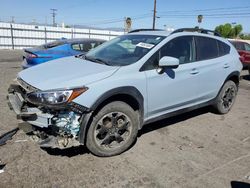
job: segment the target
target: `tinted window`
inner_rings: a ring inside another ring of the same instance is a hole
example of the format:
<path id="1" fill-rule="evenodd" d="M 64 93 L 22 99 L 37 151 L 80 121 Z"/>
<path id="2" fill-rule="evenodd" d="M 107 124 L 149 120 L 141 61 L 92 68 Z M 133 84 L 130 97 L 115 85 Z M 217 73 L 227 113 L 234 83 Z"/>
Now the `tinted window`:
<path id="1" fill-rule="evenodd" d="M 47 43 L 38 47 L 39 48 L 44 49 L 48 49 L 53 48 L 64 44 L 67 42 L 64 40 L 57 40 L 59 41 L 55 41 L 48 43 Z"/>
<path id="2" fill-rule="evenodd" d="M 164 56 L 169 56 L 174 57 L 179 59 L 180 63 L 181 64 L 188 63 L 194 61 L 195 54 L 193 46 L 193 37 L 191 36 L 182 36 L 184 37 L 179 37 L 174 39 L 170 41 L 166 44 L 159 50 L 153 55 L 148 59 L 148 60 L 143 66 L 141 70 L 150 70 L 154 69 L 158 67 L 159 59 Z"/>
<path id="3" fill-rule="evenodd" d="M 219 49 L 219 55 L 221 56 L 225 56 L 223 55 L 229 54 L 230 50 L 230 46 L 220 41 L 217 41 Z"/>
<path id="4" fill-rule="evenodd" d="M 205 60 L 215 58 L 219 56 L 219 53 L 217 45 L 217 40 L 211 38 L 205 37 L 195 37 L 196 39 L 196 47 L 197 59 L 198 61 L 203 60 Z"/>
<path id="5" fill-rule="evenodd" d="M 72 44 L 72 49 L 75 50 L 80 51 L 81 49 L 79 44 Z"/>
<path id="6" fill-rule="evenodd" d="M 244 43 L 245 47 L 246 52 L 247 51 L 250 51 L 250 45 L 246 43 Z"/>
<path id="7" fill-rule="evenodd" d="M 94 48 L 101 44 L 101 42 L 84 42 L 82 43 L 78 43 L 72 44 L 72 49 L 75 50 L 80 51 L 87 52 L 93 48 Z"/>
<path id="8" fill-rule="evenodd" d="M 240 42 L 231 41 L 233 42 L 230 42 L 234 45 L 237 50 L 245 50 L 244 43 Z"/>
<path id="9" fill-rule="evenodd" d="M 167 43 L 161 50 L 161 57 L 166 56 L 170 56 L 179 59 L 181 65 L 182 64 L 191 62 L 194 60 L 193 55 L 193 37 L 191 36 L 182 36 L 184 37 L 179 37 L 172 40 Z"/>

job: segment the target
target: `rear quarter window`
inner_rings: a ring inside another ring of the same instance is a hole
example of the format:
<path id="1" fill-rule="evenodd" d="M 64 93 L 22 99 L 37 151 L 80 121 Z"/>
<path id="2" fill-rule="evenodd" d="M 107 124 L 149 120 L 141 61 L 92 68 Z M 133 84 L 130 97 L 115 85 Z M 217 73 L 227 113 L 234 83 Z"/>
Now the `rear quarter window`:
<path id="1" fill-rule="evenodd" d="M 230 46 L 225 43 L 221 42 L 222 41 L 217 40 L 219 51 L 219 56 L 223 56 L 229 54 L 230 50 Z"/>
<path id="2" fill-rule="evenodd" d="M 196 46 L 196 50 L 197 58 L 198 61 L 211 59 L 215 58 L 219 56 L 219 52 L 217 44 L 217 40 L 212 38 L 206 37 L 195 37 Z"/>

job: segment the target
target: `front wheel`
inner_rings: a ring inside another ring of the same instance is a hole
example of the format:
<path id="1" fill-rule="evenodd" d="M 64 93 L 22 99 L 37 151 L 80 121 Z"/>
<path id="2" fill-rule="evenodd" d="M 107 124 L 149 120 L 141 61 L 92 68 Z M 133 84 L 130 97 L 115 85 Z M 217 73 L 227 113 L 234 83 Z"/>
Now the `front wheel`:
<path id="1" fill-rule="evenodd" d="M 119 154 L 123 152 L 129 148 L 135 140 L 137 136 L 139 122 L 138 113 L 131 108 L 128 104 L 120 101 L 116 101 L 110 103 L 105 106 L 94 116 L 87 133 L 87 137 L 86 144 L 87 148 L 94 154 L 98 156 L 111 156 Z"/>
<path id="2" fill-rule="evenodd" d="M 216 110 L 219 114 L 225 114 L 229 112 L 235 101 L 236 97 L 236 96 L 238 89 L 234 81 L 228 80 L 223 86 L 217 97 L 216 97 L 214 106 Z"/>

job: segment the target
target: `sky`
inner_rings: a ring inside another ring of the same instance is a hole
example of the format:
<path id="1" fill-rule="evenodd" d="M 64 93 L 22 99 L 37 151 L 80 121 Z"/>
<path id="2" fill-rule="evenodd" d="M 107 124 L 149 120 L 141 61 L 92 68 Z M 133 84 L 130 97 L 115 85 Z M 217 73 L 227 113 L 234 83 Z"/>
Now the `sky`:
<path id="1" fill-rule="evenodd" d="M 29 23 L 31 22 L 46 23 L 52 24 L 51 8 L 57 9 L 56 21 L 59 25 L 63 22 L 67 25 L 82 25 L 101 28 L 124 28 L 124 18 L 128 17 L 132 18 L 132 29 L 145 28 L 152 28 L 152 20 L 154 0 L 0 0 L 0 21 L 11 21 L 13 15 L 15 23 Z M 218 25 L 227 23 L 236 24 L 241 24 L 243 27 L 243 32 L 250 33 L 250 0 L 178 0 L 157 0 L 157 9 L 156 28 L 161 29 L 168 28 L 172 28 L 176 29 L 186 27 L 193 27 L 198 25 L 197 18 L 198 15 L 203 15 L 203 19 L 200 27 L 213 30 Z"/>

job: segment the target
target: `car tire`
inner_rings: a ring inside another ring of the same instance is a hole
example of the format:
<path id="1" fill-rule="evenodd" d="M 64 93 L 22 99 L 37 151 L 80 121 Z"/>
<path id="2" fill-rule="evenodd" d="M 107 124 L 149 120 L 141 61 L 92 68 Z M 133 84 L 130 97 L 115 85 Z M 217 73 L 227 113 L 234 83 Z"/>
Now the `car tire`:
<path id="1" fill-rule="evenodd" d="M 119 101 L 115 101 L 110 103 L 105 106 L 94 116 L 90 125 L 87 133 L 86 146 L 94 155 L 106 157 L 111 156 L 117 155 L 125 151 L 133 144 L 137 137 L 139 121 L 138 114 L 135 110 L 127 104 L 123 102 Z"/>
<path id="2" fill-rule="evenodd" d="M 235 101 L 238 89 L 236 83 L 230 80 L 229 80 L 225 82 L 217 97 L 216 96 L 214 107 L 217 113 L 221 114 L 225 114 L 229 112 L 233 105 Z"/>

